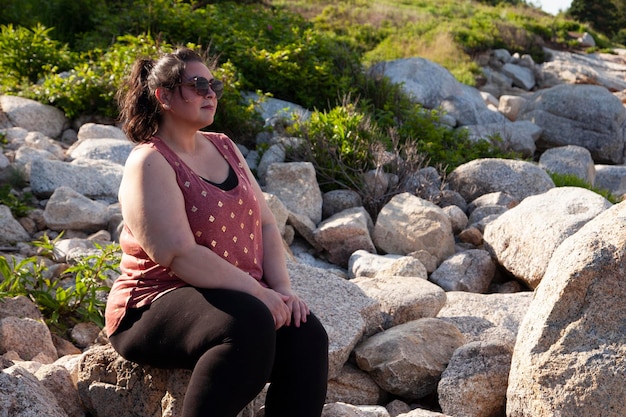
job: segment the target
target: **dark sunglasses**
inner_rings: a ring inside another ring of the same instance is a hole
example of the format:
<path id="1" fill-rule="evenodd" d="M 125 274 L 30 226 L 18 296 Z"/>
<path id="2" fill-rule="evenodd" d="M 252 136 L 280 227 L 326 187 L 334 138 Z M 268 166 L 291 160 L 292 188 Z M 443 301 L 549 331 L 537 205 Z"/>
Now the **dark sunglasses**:
<path id="1" fill-rule="evenodd" d="M 222 97 L 224 89 L 224 84 L 222 81 L 215 79 L 210 80 L 210 81 L 203 77 L 194 77 L 188 82 L 184 82 L 179 85 L 192 86 L 197 94 L 205 98 L 209 93 L 210 88 L 215 94 L 217 99 L 220 99 Z"/>

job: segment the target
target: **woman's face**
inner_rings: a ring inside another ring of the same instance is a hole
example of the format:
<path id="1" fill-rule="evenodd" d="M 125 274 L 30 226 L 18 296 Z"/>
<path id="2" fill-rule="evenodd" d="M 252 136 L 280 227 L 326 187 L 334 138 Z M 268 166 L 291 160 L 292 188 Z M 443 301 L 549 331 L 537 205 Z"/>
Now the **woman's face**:
<path id="1" fill-rule="evenodd" d="M 218 101 L 217 95 L 213 88 L 221 92 L 219 85 L 214 79 L 209 69 L 202 62 L 189 62 L 183 74 L 182 84 L 175 87 L 169 91 L 168 98 L 168 107 L 165 112 L 174 119 L 185 123 L 197 125 L 199 129 L 213 123 Z"/>

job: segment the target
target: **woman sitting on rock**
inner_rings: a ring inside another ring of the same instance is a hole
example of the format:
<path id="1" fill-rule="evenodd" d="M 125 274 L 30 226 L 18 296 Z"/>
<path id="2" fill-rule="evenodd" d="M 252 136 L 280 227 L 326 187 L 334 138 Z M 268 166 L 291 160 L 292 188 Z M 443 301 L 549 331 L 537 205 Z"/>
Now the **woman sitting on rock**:
<path id="1" fill-rule="evenodd" d="M 213 122 L 224 84 L 214 78 L 203 58 L 193 50 L 181 48 L 156 60 L 142 59 L 135 63 L 127 83 L 119 94 L 121 116 L 127 136 L 137 145 L 127 160 L 119 192 L 124 224 L 120 239 L 122 251 L 121 274 L 112 287 L 106 308 L 106 330 L 113 347 L 127 360 L 162 368 L 184 368 L 193 370 L 183 404 L 183 417 L 235 417 L 270 382 L 265 407 L 265 417 L 319 417 L 325 400 L 328 368 L 328 337 L 323 327 L 302 299 L 292 290 L 285 261 L 282 238 L 262 193 L 239 150 L 226 135 L 199 131 Z"/>

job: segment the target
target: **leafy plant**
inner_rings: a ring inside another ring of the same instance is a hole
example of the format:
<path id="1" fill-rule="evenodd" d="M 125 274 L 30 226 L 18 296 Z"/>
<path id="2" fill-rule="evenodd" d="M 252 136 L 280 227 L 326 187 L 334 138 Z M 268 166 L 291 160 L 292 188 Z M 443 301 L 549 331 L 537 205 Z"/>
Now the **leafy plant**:
<path id="1" fill-rule="evenodd" d="M 289 157 L 299 160 L 312 162 L 316 170 L 320 187 L 326 191 L 338 188 L 362 190 L 361 177 L 362 173 L 375 167 L 371 152 L 374 141 L 379 137 L 376 133 L 376 126 L 372 123 L 367 115 L 359 111 L 354 103 L 345 102 L 344 105 L 336 107 L 328 111 L 317 111 L 312 113 L 310 119 L 304 122 L 297 122 L 288 128 L 289 133 L 305 139 L 302 145 L 289 150 Z"/>
<path id="2" fill-rule="evenodd" d="M 609 190 L 593 186 L 583 179 L 573 174 L 566 174 L 549 171 L 548 172 L 556 187 L 561 187 L 570 186 L 583 188 L 594 192 L 604 197 L 612 203 L 617 204 L 621 202 L 620 198 L 612 194 Z"/>
<path id="3" fill-rule="evenodd" d="M 81 61 L 70 70 L 64 73 L 47 75 L 42 84 L 31 86 L 23 92 L 25 96 L 50 104 L 63 110 L 69 118 L 75 118 L 82 115 L 99 115 L 113 118 L 117 116 L 117 106 L 114 98 L 123 78 L 129 73 L 131 65 L 138 57 L 158 55 L 159 51 L 171 49 L 170 45 L 153 40 L 150 36 L 129 36 L 119 37 L 117 41 L 108 51 L 94 50 L 84 54 Z"/>
<path id="4" fill-rule="evenodd" d="M 50 35 L 52 29 L 38 24 L 29 29 L 22 27 L 15 27 L 11 24 L 0 26 L 0 79 L 3 91 L 17 90 L 20 85 L 27 83 L 34 83 L 44 75 L 58 72 L 70 68 L 72 59 L 72 54 L 66 45 L 52 39 Z"/>
<path id="5" fill-rule="evenodd" d="M 31 193 L 27 192 L 23 193 L 16 193 L 9 184 L 0 185 L 0 204 L 7 205 L 15 217 L 25 217 L 31 209 L 30 202 L 31 198 L 33 197 Z"/>
<path id="6" fill-rule="evenodd" d="M 111 243 L 105 247 L 95 243 L 97 254 L 85 256 L 57 276 L 46 265 L 45 256 L 52 256 L 54 244 L 61 236 L 52 241 L 45 235 L 41 239 L 31 243 L 41 249 L 43 257 L 31 257 L 18 261 L 13 257 L 10 261 L 5 257 L 0 257 L 0 274 L 5 278 L 0 284 L 0 298 L 20 296 L 28 296 L 41 310 L 47 325 L 52 329 L 61 333 L 80 322 L 92 322 L 103 328 L 104 324 L 105 295 L 110 289 L 105 282 L 109 273 L 119 273 L 119 246 Z"/>

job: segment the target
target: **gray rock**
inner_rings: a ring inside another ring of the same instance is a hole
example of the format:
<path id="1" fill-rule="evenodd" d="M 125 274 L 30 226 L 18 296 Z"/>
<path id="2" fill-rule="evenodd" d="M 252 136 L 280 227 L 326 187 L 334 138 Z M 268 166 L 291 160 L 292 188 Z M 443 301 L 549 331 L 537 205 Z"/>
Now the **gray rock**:
<path id="1" fill-rule="evenodd" d="M 65 229 L 90 231 L 92 232 L 106 227 L 108 223 L 108 213 L 107 206 L 100 202 L 91 200 L 70 188 L 71 187 L 61 186 L 55 190 L 48 202 L 44 211 L 44 218 L 49 228 L 60 231 Z"/>
<path id="2" fill-rule="evenodd" d="M 507 76 L 513 80 L 513 85 L 524 89 L 530 91 L 534 87 L 536 82 L 535 77 L 532 70 L 526 67 L 518 65 L 511 63 L 507 63 L 503 65 L 501 70 L 503 74 Z"/>
<path id="3" fill-rule="evenodd" d="M 462 346 L 455 351 L 448 365 L 443 373 L 437 389 L 439 402 L 443 412 L 456 417 L 488 417 L 505 415 L 506 391 L 512 356 L 513 346 L 506 343 L 499 343 L 471 342 Z"/>
<path id="4" fill-rule="evenodd" d="M 96 340 L 99 336 L 101 329 L 95 323 L 89 322 L 85 322 L 83 323 L 78 323 L 71 329 L 70 334 L 71 338 L 79 348 L 86 348 L 94 344 Z"/>
<path id="5" fill-rule="evenodd" d="M 32 132 L 40 132 L 46 136 L 53 138 L 59 137 L 63 129 L 69 122 L 62 111 L 52 106 L 40 103 L 34 100 L 28 99 L 22 97 L 6 95 L 0 95 L 0 107 L 7 116 L 11 124 L 14 126 L 20 127 Z"/>
<path id="6" fill-rule="evenodd" d="M 363 250 L 375 253 L 376 249 L 371 238 L 371 232 L 373 229 L 373 223 L 370 216 L 363 207 L 354 207 L 336 214 L 320 223 L 314 233 L 314 237 L 317 243 L 327 251 L 329 261 L 343 267 L 347 267 L 352 253 L 358 250 Z"/>
<path id="7" fill-rule="evenodd" d="M 86 414 L 79 396 L 69 371 L 63 366 L 57 364 L 43 365 L 35 374 L 35 377 L 54 395 L 59 406 L 66 412 L 68 417 L 84 417 Z"/>
<path id="8" fill-rule="evenodd" d="M 264 152 L 260 159 L 258 163 L 257 170 L 257 175 L 261 184 L 265 184 L 267 181 L 267 172 L 270 166 L 275 163 L 285 163 L 286 152 L 284 146 L 281 144 L 273 144 Z"/>
<path id="9" fill-rule="evenodd" d="M 402 84 L 404 90 L 412 97 L 414 101 L 432 109 L 441 107 L 450 115 L 456 119 L 459 125 L 470 125 L 491 122 L 503 121 L 505 117 L 488 109 L 477 89 L 464 85 L 456 80 L 448 70 L 437 64 L 425 59 L 417 57 L 384 62 L 373 66 L 370 71 L 387 77 L 394 83 Z"/>
<path id="10" fill-rule="evenodd" d="M 243 97 L 256 103 L 255 106 L 262 118 L 266 121 L 266 125 L 269 124 L 270 120 L 278 117 L 288 122 L 295 116 L 302 120 L 307 120 L 310 116 L 310 111 L 296 104 L 282 100 L 269 97 L 260 97 L 258 94 L 246 92 Z"/>
<path id="11" fill-rule="evenodd" d="M 31 167 L 33 162 L 39 159 L 54 160 L 59 160 L 54 155 L 47 151 L 26 146 L 21 146 L 15 153 L 14 166 L 19 172 L 23 173 L 25 179 L 30 181 Z"/>
<path id="12" fill-rule="evenodd" d="M 519 113 L 527 101 L 524 97 L 504 94 L 500 96 L 498 106 L 498 110 L 508 119 L 512 121 L 516 121 L 519 115 Z"/>
<path id="13" fill-rule="evenodd" d="M 106 139 L 104 138 L 113 139 L 124 140 L 128 141 L 128 139 L 124 132 L 118 126 L 99 124 L 89 122 L 81 125 L 77 133 L 78 142 L 90 139 Z"/>
<path id="14" fill-rule="evenodd" d="M 536 144 L 539 151 L 559 146 L 574 145 L 583 147 L 589 150 L 596 163 L 621 164 L 624 160 L 626 109 L 620 100 L 603 87 L 592 85 L 559 85 L 548 89 L 540 90 L 531 96 L 525 106 L 520 113 L 518 120 L 529 120 L 544 129 Z"/>
<path id="15" fill-rule="evenodd" d="M 408 193 L 403 193 L 394 196 L 380 211 L 374 229 L 373 239 L 376 246 L 384 252 L 404 255 L 419 250 L 425 250 L 437 258 L 438 264 L 454 252 L 454 239 L 450 220 L 443 210 L 434 204 Z"/>
<path id="16" fill-rule="evenodd" d="M 453 233 L 457 234 L 461 231 L 467 227 L 468 222 L 468 218 L 464 211 L 459 207 L 455 205 L 451 205 L 442 208 L 444 212 L 448 215 L 452 226 Z"/>
<path id="17" fill-rule="evenodd" d="M 8 297 L 0 298 L 0 319 L 7 317 L 28 318 L 39 321 L 43 321 L 43 315 L 34 302 L 29 298 L 25 296 L 18 296 L 14 297 Z"/>
<path id="18" fill-rule="evenodd" d="M 344 403 L 362 405 L 370 405 L 381 404 L 387 399 L 388 395 L 383 389 L 378 386 L 366 372 L 347 362 L 342 369 L 338 376 L 328 382 L 328 387 L 326 399 L 326 403 L 342 402 Z"/>
<path id="19" fill-rule="evenodd" d="M 355 284 L 338 276 L 331 271 L 294 262 L 288 261 L 288 268 L 294 290 L 306 301 L 309 307 L 318 317 L 324 326 L 329 336 L 329 378 L 333 379 L 339 374 L 356 344 L 363 338 L 378 331 L 381 327 L 382 321 L 379 304 L 373 299 L 369 297 Z"/>
<path id="20" fill-rule="evenodd" d="M 373 277 L 376 278 L 384 278 L 396 276 L 401 277 L 407 277 L 420 278 L 426 280 L 428 277 L 428 271 L 422 261 L 412 254 L 410 255 L 400 257 L 387 265 L 380 268 L 376 271 Z"/>
<path id="21" fill-rule="evenodd" d="M 541 156 L 539 160 L 539 165 L 547 171 L 565 175 L 573 175 L 581 179 L 591 185 L 595 184 L 596 171 L 593 159 L 590 152 L 585 148 L 573 145 L 552 148 L 545 151 Z"/>
<path id="22" fill-rule="evenodd" d="M 372 253 L 362 250 L 358 250 L 353 253 L 350 258 L 348 268 L 348 278 L 351 279 L 357 277 L 374 277 L 378 271 L 382 269 L 389 268 L 399 259 L 403 257 L 402 255 L 392 254 L 383 255 Z"/>
<path id="23" fill-rule="evenodd" d="M 41 321 L 34 320 L 29 318 L 7 317 L 0 320 L 0 352 L 14 351 L 19 355 L 22 360 L 31 360 L 36 357 L 43 363 L 44 357 L 48 358 L 47 363 L 51 363 L 57 359 L 57 352 L 54 346 L 50 332 L 47 326 Z"/>
<path id="24" fill-rule="evenodd" d="M 446 291 L 464 291 L 478 293 L 484 293 L 488 290 L 496 269 L 496 265 L 492 260 L 490 255 L 487 251 L 480 249 L 471 249 L 469 250 L 457 253 L 446 259 L 430 276 L 430 280 L 442 288 Z"/>
<path id="25" fill-rule="evenodd" d="M 78 142 L 77 146 L 70 150 L 68 154 L 72 159 L 102 160 L 122 165 L 124 165 L 128 157 L 134 146 L 135 145 L 126 139 L 106 138 L 98 138 L 94 139 L 86 139 Z"/>
<path id="26" fill-rule="evenodd" d="M 543 276 L 556 248 L 568 237 L 572 235 L 586 223 L 610 207 L 611 203 L 602 196 L 586 189 L 575 187 L 559 187 L 539 195 L 528 197 L 517 206 L 500 215 L 497 219 L 486 225 L 483 238 L 486 248 L 501 265 L 531 288 L 536 288 Z"/>
<path id="27" fill-rule="evenodd" d="M 363 205 L 361 196 L 356 192 L 352 190 L 345 190 L 339 189 L 327 192 L 323 194 L 322 218 L 325 219 L 348 208 L 358 207 Z"/>
<path id="28" fill-rule="evenodd" d="M 289 211 L 288 218 L 288 224 L 292 226 L 297 233 L 308 243 L 313 247 L 316 252 L 321 252 L 324 250 L 316 241 L 314 233 L 316 229 L 316 225 L 307 215 Z"/>
<path id="29" fill-rule="evenodd" d="M 398 399 L 394 399 L 386 405 L 386 409 L 387 409 L 391 417 L 396 417 L 402 414 L 410 412 L 411 410 L 410 406 L 404 402 Z"/>
<path id="30" fill-rule="evenodd" d="M 539 66 L 540 71 L 546 75 L 551 75 L 564 81 L 571 84 L 582 83 L 587 83 L 599 85 L 604 87 L 611 91 L 621 91 L 626 89 L 626 65 L 619 54 L 615 55 L 607 53 L 596 53 L 584 54 L 553 50 L 548 48 L 543 48 L 551 58 Z"/>
<path id="31" fill-rule="evenodd" d="M 456 291 L 446 292 L 447 302 L 437 315 L 437 317 L 455 324 L 464 335 L 468 342 L 485 340 L 483 338 L 485 333 L 494 327 L 504 328 L 514 336 L 517 335 L 520 323 L 527 313 L 533 292 L 520 292 L 509 294 L 481 294 Z"/>
<path id="32" fill-rule="evenodd" d="M 494 192 L 492 193 L 484 194 L 470 202 L 467 207 L 467 212 L 471 215 L 475 209 L 486 206 L 501 206 L 507 209 L 513 208 L 520 203 L 520 199 L 517 198 L 507 193 L 503 192 Z"/>
<path id="33" fill-rule="evenodd" d="M 381 406 L 353 405 L 340 402 L 325 404 L 320 417 L 389 417 L 387 410 Z"/>
<path id="34" fill-rule="evenodd" d="M 65 157 L 65 151 L 59 144 L 59 143 L 46 136 L 40 132 L 29 132 L 24 139 L 24 145 L 31 148 L 40 150 L 45 151 L 53 155 L 55 159 L 63 160 Z"/>
<path id="35" fill-rule="evenodd" d="M 285 205 L 290 211 L 307 216 L 316 226 L 321 221 L 322 215 L 322 195 L 317 182 L 316 173 L 312 164 L 308 162 L 295 162 L 291 163 L 274 163 L 267 169 L 266 186 L 265 191 L 276 195 Z"/>
<path id="36" fill-rule="evenodd" d="M 614 196 L 619 197 L 626 195 L 626 165 L 595 165 L 595 171 L 596 175 L 594 184 L 596 187 L 610 191 Z"/>
<path id="37" fill-rule="evenodd" d="M 446 294 L 440 287 L 422 278 L 402 276 L 377 276 L 372 278 L 360 277 L 352 280 L 367 296 L 378 301 L 381 311 L 384 315 L 385 321 L 382 328 L 388 328 L 419 319 L 429 317 L 435 317 L 445 304 L 446 300 Z"/>
<path id="38" fill-rule="evenodd" d="M 126 415 L 132 410 L 132 414 L 138 416 L 163 416 L 168 412 L 174 415 L 169 407 L 180 409 L 184 395 L 184 389 L 188 382 L 191 372 L 186 370 L 167 370 L 144 367 L 122 359 L 109 344 L 104 346 L 95 346 L 84 353 L 80 361 L 77 380 L 77 386 L 80 397 L 88 412 L 101 417 L 110 417 Z M 166 392 L 171 399 L 170 406 L 162 409 L 162 405 Z"/>
<path id="39" fill-rule="evenodd" d="M 30 235 L 18 221 L 14 217 L 9 207 L 0 204 L 0 243 L 6 245 L 11 245 L 20 242 L 30 241 Z"/>
<path id="40" fill-rule="evenodd" d="M 458 192 L 468 201 L 472 201 L 485 194 L 496 192 L 504 192 L 522 200 L 528 196 L 543 193 L 554 187 L 554 183 L 545 170 L 530 162 L 492 158 L 486 159 L 477 159 L 464 164 L 458 167 L 449 175 L 448 179 L 450 188 Z"/>
<path id="41" fill-rule="evenodd" d="M 496 123 L 468 126 L 464 127 L 469 133 L 469 139 L 476 141 L 481 140 L 486 140 L 505 151 L 512 151 L 520 153 L 524 157 L 529 158 L 534 155 L 536 148 L 535 141 L 540 137 L 542 130 L 540 127 L 529 121 L 515 121 L 517 122 Z"/>
<path id="42" fill-rule="evenodd" d="M 55 397 L 39 380 L 26 370 L 19 366 L 13 366 L 0 372 L 0 408 L 3 417 L 39 417 L 43 416 L 50 417 L 70 417 L 58 404 Z"/>
<path id="43" fill-rule="evenodd" d="M 77 192 L 89 198 L 103 199 L 112 203 L 117 201 L 117 195 L 124 167 L 118 164 L 105 161 L 82 160 L 69 163 L 58 161 L 50 161 L 42 159 L 32 161 L 30 180 L 33 194 L 45 198 L 51 196 L 56 189 L 63 186 L 72 188 Z"/>
<path id="44" fill-rule="evenodd" d="M 280 233 L 284 236 L 286 224 L 289 216 L 289 213 L 287 209 L 280 199 L 274 195 L 269 193 L 263 193 L 266 201 L 276 220 L 276 223 Z"/>
<path id="45" fill-rule="evenodd" d="M 463 85 L 460 87 L 461 93 L 458 95 L 453 95 L 446 98 L 441 102 L 441 109 L 447 114 L 452 116 L 456 119 L 459 126 L 475 125 L 480 124 L 500 124 L 508 121 L 502 114 L 498 112 L 496 108 L 491 108 L 485 105 L 480 94 L 476 95 L 478 91 L 471 87 Z M 480 97 L 481 103 L 477 102 Z"/>
<path id="46" fill-rule="evenodd" d="M 399 325 L 372 336 L 356 347 L 354 351 L 358 366 L 369 373 L 378 384 L 389 393 L 408 399 L 416 399 L 424 397 L 434 392 L 442 374 L 455 350 L 464 343 L 464 338 L 455 326 L 442 320 L 431 318 L 424 318 Z"/>
<path id="47" fill-rule="evenodd" d="M 548 415 L 578 415 L 588 417 L 617 417 L 623 414 L 623 405 L 626 400 L 626 387 L 624 383 L 626 348 L 626 305 L 623 301 L 626 296 L 626 287 L 623 283 L 626 275 L 626 203 L 621 203 L 603 212 L 562 243 L 555 252 L 532 302 L 522 324 L 514 351 L 507 395 L 507 416 L 514 417 Z"/>
<path id="48" fill-rule="evenodd" d="M 483 205 L 474 209 L 471 213 L 468 219 L 468 225 L 473 226 L 479 227 L 481 230 L 484 229 L 484 225 L 494 220 L 502 214 L 506 212 L 509 209 L 503 205 L 497 205 Z"/>
<path id="49" fill-rule="evenodd" d="M 442 66 L 426 59 L 422 58 L 407 58 L 381 63 L 371 68 L 372 73 L 381 74 L 387 77 L 394 83 L 402 83 L 404 88 L 413 98 L 417 102 L 428 108 L 437 108 L 443 99 L 455 95 L 464 93 L 463 85 L 458 82 L 450 72 Z M 486 108 L 479 94 L 476 94 L 483 108 Z"/>

